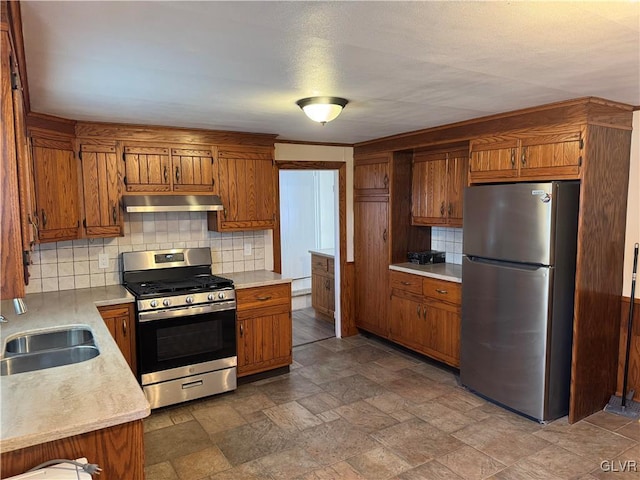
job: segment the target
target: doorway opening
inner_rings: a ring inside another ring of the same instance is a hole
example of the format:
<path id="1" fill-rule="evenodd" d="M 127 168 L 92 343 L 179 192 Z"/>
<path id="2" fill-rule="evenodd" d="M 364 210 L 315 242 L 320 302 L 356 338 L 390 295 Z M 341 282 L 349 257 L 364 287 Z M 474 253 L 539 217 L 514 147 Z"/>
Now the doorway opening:
<path id="1" fill-rule="evenodd" d="M 336 324 L 336 290 L 335 284 L 340 278 L 336 254 L 339 249 L 338 170 L 294 169 L 280 169 L 279 174 L 281 265 L 282 275 L 292 279 L 293 339 L 294 347 L 336 336 L 340 328 Z"/>

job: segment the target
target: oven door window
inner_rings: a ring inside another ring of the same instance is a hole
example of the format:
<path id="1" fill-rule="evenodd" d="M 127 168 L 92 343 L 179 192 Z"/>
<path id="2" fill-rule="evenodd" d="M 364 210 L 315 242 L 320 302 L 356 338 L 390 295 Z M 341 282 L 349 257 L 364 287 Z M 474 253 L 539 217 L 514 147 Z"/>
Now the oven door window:
<path id="1" fill-rule="evenodd" d="M 229 357 L 236 356 L 235 321 L 235 309 L 227 311 L 156 320 L 139 323 L 139 357 L 141 374 L 150 373 Z"/>

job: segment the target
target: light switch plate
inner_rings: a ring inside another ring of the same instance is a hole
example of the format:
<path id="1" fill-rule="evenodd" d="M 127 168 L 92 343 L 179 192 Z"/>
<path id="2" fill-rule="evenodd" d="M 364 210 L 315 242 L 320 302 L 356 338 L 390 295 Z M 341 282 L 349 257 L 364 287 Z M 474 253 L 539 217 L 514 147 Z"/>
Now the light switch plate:
<path id="1" fill-rule="evenodd" d="M 106 253 L 102 253 L 98 254 L 98 267 L 102 269 L 108 268 L 109 262 L 109 255 Z"/>
<path id="2" fill-rule="evenodd" d="M 251 243 L 248 243 L 248 242 L 244 244 L 244 255 L 247 256 L 251 255 L 252 251 L 252 247 Z"/>

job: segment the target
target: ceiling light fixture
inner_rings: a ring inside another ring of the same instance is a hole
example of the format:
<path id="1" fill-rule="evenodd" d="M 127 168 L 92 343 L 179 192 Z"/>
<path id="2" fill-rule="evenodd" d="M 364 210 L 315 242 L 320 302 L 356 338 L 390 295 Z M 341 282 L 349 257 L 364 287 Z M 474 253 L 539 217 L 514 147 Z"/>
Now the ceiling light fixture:
<path id="1" fill-rule="evenodd" d="M 296 103 L 311 120 L 324 124 L 337 118 L 343 109 L 347 105 L 348 100 L 338 97 L 309 97 L 297 101 Z"/>

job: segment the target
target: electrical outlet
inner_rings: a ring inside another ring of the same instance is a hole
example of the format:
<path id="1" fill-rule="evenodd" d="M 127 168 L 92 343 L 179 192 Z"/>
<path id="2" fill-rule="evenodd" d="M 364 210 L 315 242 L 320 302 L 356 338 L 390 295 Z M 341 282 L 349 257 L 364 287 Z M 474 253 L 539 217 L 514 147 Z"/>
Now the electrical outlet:
<path id="1" fill-rule="evenodd" d="M 109 264 L 109 255 L 106 253 L 100 253 L 98 256 L 98 267 L 102 269 L 108 268 Z"/>
<path id="2" fill-rule="evenodd" d="M 252 247 L 251 243 L 248 243 L 248 242 L 244 244 L 244 255 L 247 256 L 251 255 L 252 251 Z"/>

